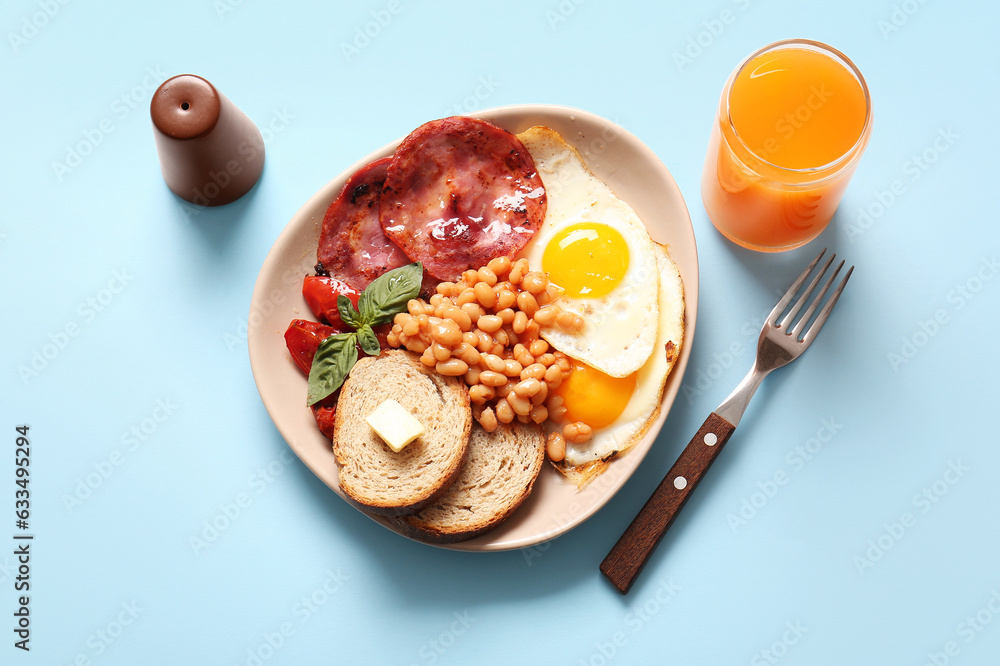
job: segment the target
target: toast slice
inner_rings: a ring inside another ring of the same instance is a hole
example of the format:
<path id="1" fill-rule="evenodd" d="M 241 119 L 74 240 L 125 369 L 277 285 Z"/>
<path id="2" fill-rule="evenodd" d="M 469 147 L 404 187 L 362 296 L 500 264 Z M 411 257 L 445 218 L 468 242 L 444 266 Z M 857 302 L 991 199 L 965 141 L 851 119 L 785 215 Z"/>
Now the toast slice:
<path id="1" fill-rule="evenodd" d="M 339 469 L 340 485 L 345 494 L 363 509 L 385 516 L 397 516 L 416 512 L 436 499 L 457 478 L 467 449 L 472 421 L 468 392 L 458 379 L 442 376 L 422 364 L 417 356 L 407 351 L 386 351 L 380 356 L 359 358 L 342 387 L 335 416 L 333 449 Z M 367 425 L 366 418 L 382 401 L 392 398 L 412 413 L 425 426 L 425 433 L 396 453 Z"/>
<path id="2" fill-rule="evenodd" d="M 545 440 L 542 428 L 533 424 L 522 424 L 516 421 L 510 425 L 501 425 L 494 433 L 487 433 L 476 423 L 473 428 L 463 468 L 457 479 L 438 500 L 415 514 L 394 519 L 393 523 L 409 536 L 432 543 L 451 543 L 470 539 L 491 530 L 506 520 L 529 495 L 544 462 Z"/>

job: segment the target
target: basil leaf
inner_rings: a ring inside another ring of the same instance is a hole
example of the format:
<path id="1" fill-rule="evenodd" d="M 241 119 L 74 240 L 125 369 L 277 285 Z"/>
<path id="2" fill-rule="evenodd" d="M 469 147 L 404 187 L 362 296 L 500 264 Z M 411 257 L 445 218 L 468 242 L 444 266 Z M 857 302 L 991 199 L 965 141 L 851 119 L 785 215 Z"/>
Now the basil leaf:
<path id="1" fill-rule="evenodd" d="M 358 356 L 356 344 L 357 334 L 353 332 L 330 335 L 320 344 L 314 357 L 310 370 L 308 381 L 307 406 L 311 406 L 328 396 L 341 387 L 349 372 L 357 360 Z"/>
<path id="2" fill-rule="evenodd" d="M 372 328 L 368 324 L 364 324 L 357 329 L 358 342 L 365 353 L 374 356 L 379 354 L 381 350 L 380 344 Z"/>
<path id="3" fill-rule="evenodd" d="M 359 297 L 358 308 L 363 323 L 373 326 L 391 321 L 394 315 L 405 310 L 408 301 L 418 296 L 423 275 L 423 269 L 420 261 L 384 273 L 370 284 Z"/>
<path id="4" fill-rule="evenodd" d="M 362 325 L 362 321 L 358 312 L 349 298 L 343 294 L 338 294 L 337 302 L 338 311 L 343 322 L 353 328 L 357 329 Z"/>

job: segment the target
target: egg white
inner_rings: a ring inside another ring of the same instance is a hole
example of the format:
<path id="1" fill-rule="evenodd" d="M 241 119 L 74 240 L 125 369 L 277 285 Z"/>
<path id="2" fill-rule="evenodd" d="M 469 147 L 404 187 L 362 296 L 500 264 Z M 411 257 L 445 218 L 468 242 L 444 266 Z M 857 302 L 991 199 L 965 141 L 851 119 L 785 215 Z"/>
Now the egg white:
<path id="1" fill-rule="evenodd" d="M 654 351 L 637 373 L 636 387 L 625 409 L 613 423 L 594 432 L 593 438 L 584 445 L 568 444 L 564 464 L 571 468 L 606 460 L 629 449 L 641 439 L 660 410 L 662 394 L 667 378 L 679 354 L 683 340 L 684 318 L 683 284 L 677 267 L 669 257 L 665 247 L 654 243 L 654 251 L 659 271 L 658 315 Z"/>
<path id="2" fill-rule="evenodd" d="M 546 190 L 547 208 L 545 219 L 538 233 L 519 255 L 528 259 L 532 270 L 541 270 L 543 254 L 555 235 L 570 225 L 585 222 L 602 223 L 618 231 L 624 237 L 629 253 L 628 267 L 622 281 L 608 294 L 600 298 L 573 298 L 561 296 L 555 301 L 564 311 L 576 314 L 584 320 L 584 329 L 577 333 L 568 333 L 554 326 L 543 328 L 540 335 L 556 349 L 613 377 L 624 377 L 636 371 L 649 359 L 654 346 L 658 316 L 658 270 L 654 245 L 642 223 L 631 207 L 616 196 L 608 186 L 591 173 L 576 150 L 564 141 L 558 133 L 546 127 L 535 126 L 518 136 L 531 155 Z"/>

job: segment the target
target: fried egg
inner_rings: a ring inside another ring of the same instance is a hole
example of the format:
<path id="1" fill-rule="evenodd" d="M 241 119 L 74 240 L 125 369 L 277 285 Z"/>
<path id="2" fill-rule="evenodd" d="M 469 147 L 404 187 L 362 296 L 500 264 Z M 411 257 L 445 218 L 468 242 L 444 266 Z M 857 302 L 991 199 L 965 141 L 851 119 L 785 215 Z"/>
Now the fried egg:
<path id="1" fill-rule="evenodd" d="M 588 170 L 579 153 L 550 128 L 534 127 L 518 136 L 531 155 L 548 194 L 548 211 L 539 233 L 520 253 L 534 270 L 543 269 L 551 282 L 563 290 L 556 301 L 563 310 L 577 314 L 584 320 L 584 331 L 575 335 L 554 327 L 543 328 L 541 333 L 551 346 L 573 359 L 573 371 L 555 391 L 566 407 L 565 423 L 581 421 L 592 427 L 593 437 L 585 444 L 568 443 L 564 460 L 556 467 L 580 486 L 604 470 L 611 459 L 638 443 L 660 412 L 662 396 L 668 375 L 680 353 L 684 330 L 684 299 L 682 278 L 666 247 L 652 241 L 635 212 Z"/>
<path id="2" fill-rule="evenodd" d="M 564 466 L 574 468 L 590 465 L 597 466 L 579 470 L 588 477 L 601 471 L 603 465 L 612 457 L 627 450 L 638 442 L 659 413 L 663 389 L 667 378 L 679 354 L 684 332 L 684 312 L 683 285 L 678 269 L 663 246 L 653 244 L 658 267 L 658 313 L 654 351 L 638 371 L 623 378 L 613 377 L 577 361 L 571 374 L 555 392 L 563 398 L 569 421 L 582 421 L 591 426 L 594 432 L 592 439 L 585 444 L 567 444 Z"/>
<path id="3" fill-rule="evenodd" d="M 654 245 L 637 214 L 587 168 L 578 152 L 550 128 L 535 126 L 518 136 L 531 155 L 545 187 L 548 200 L 546 216 L 538 233 L 519 255 L 527 258 L 532 269 L 545 271 L 550 282 L 564 291 L 553 301 L 564 311 L 578 315 L 585 322 L 581 332 L 571 333 L 554 326 L 544 327 L 540 335 L 556 349 L 612 377 L 623 378 L 635 373 L 650 357 L 657 334 L 658 310 L 658 270 Z"/>

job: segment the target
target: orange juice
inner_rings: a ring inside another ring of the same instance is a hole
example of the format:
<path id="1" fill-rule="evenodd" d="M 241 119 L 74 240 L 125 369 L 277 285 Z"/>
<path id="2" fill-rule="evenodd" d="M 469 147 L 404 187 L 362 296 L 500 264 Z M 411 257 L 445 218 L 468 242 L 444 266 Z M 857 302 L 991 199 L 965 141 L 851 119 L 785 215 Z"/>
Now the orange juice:
<path id="1" fill-rule="evenodd" d="M 788 250 L 808 242 L 823 230 L 834 213 L 867 142 L 871 126 L 870 98 L 862 75 L 844 54 L 817 42 L 792 40 L 768 46 L 749 57 L 731 76 L 723 92 L 717 121 L 713 127 L 702 180 L 702 195 L 709 217 L 723 235 L 746 248 L 768 251 Z"/>

